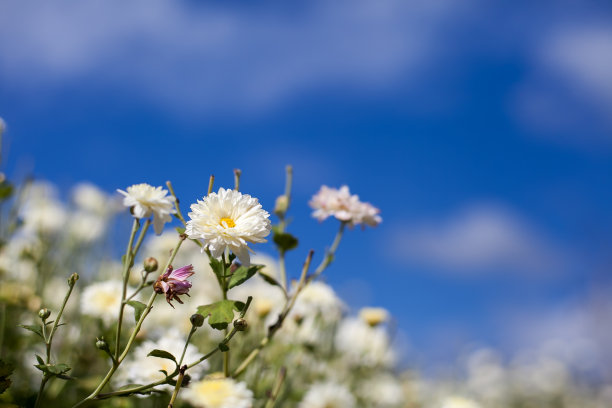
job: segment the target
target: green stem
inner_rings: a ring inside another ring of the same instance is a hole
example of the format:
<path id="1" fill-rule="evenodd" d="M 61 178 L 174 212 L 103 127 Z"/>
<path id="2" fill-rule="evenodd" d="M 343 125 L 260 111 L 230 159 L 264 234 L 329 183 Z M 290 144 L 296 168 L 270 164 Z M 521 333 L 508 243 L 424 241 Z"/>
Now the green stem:
<path id="1" fill-rule="evenodd" d="M 191 338 L 197 329 L 198 328 L 194 326 L 193 325 L 189 334 L 182 352 L 181 356 L 179 360 L 178 365 L 179 367 L 183 363 L 184 357 Z"/>
<path id="2" fill-rule="evenodd" d="M 175 388 L 168 405 L 168 408 L 172 408 L 180 390 L 187 366 L 186 365 L 181 367 L 179 371 L 179 375 L 176 383 Z"/>
<path id="3" fill-rule="evenodd" d="M 274 387 L 264 408 L 273 408 L 278 397 L 283 383 L 286 377 L 286 367 L 281 367 L 278 374 Z"/>
<path id="4" fill-rule="evenodd" d="M 0 306 L 0 358 L 2 355 L 3 347 L 4 335 L 6 320 L 6 305 L 7 304 L 3 303 Z"/>
<path id="5" fill-rule="evenodd" d="M 337 232 L 331 247 L 330 247 L 321 263 L 316 269 L 314 273 L 308 278 L 308 283 L 316 278 L 330 265 L 334 258 L 337 250 L 340 243 L 346 226 L 346 222 L 340 222 L 339 230 Z"/>
<path id="6" fill-rule="evenodd" d="M 223 295 L 223 299 L 227 301 L 228 281 L 226 276 L 227 272 L 226 256 L 223 252 L 222 258 L 223 270 L 222 283 L 221 287 Z M 223 354 L 223 370 L 226 377 L 230 377 L 230 353 L 227 349 Z M 229 328 L 225 327 L 225 331 L 226 337 L 229 332 Z"/>
<path id="7" fill-rule="evenodd" d="M 133 224 L 124 259 L 124 262 L 122 274 L 123 280 L 122 295 L 119 310 L 115 341 L 115 359 L 118 359 L 120 348 L 120 341 L 125 303 L 130 267 L 132 260 L 133 254 L 132 250 L 135 236 L 138 230 L 140 222 L 138 218 L 134 218 Z M 142 237 L 145 234 L 141 234 Z"/>

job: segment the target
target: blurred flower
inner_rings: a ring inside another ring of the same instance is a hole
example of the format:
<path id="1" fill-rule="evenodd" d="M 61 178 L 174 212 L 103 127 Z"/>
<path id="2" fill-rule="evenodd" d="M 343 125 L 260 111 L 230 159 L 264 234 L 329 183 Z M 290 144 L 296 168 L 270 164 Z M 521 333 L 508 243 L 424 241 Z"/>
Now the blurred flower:
<path id="1" fill-rule="evenodd" d="M 347 222 L 351 226 L 362 224 L 373 226 L 377 226 L 383 220 L 379 215 L 380 210 L 368 203 L 360 202 L 358 195 L 351 195 L 348 186 L 343 186 L 339 189 L 331 188 L 323 185 L 317 194 L 314 195 L 309 203 L 314 210 L 312 216 L 320 221 L 326 220 L 329 216 L 333 216 L 341 221 Z"/>
<path id="2" fill-rule="evenodd" d="M 116 190 L 120 193 L 125 196 L 123 202 L 125 207 L 132 208 L 134 217 L 139 218 L 145 218 L 153 215 L 153 223 L 156 234 L 161 234 L 163 229 L 164 223 L 171 221 L 171 214 L 175 213 L 174 205 L 175 197 L 167 195 L 168 191 L 159 187 L 154 187 L 145 183 L 134 185 L 127 188 L 127 192 L 120 190 Z"/>
<path id="3" fill-rule="evenodd" d="M 56 193 L 55 189 L 51 184 L 44 182 L 35 182 L 30 185 L 27 191 L 27 198 L 21 213 L 24 223 L 24 228 L 27 232 L 47 234 L 52 234 L 60 231 L 64 228 L 67 217 L 66 210 L 62 204 L 56 198 Z"/>
<path id="4" fill-rule="evenodd" d="M 443 400 L 442 405 L 441 403 L 440 408 L 481 408 L 481 406 L 476 402 L 472 400 L 463 397 L 457 396 L 452 396 Z"/>
<path id="5" fill-rule="evenodd" d="M 344 306 L 342 302 L 330 286 L 320 281 L 314 281 L 307 285 L 298 296 L 292 311 L 291 315 L 295 317 L 302 318 L 320 316 L 324 321 L 329 323 L 334 322 L 340 319 Z"/>
<path id="6" fill-rule="evenodd" d="M 68 230 L 71 236 L 78 241 L 84 243 L 90 243 L 95 241 L 102 237 L 106 230 L 107 220 L 99 215 L 85 212 L 76 212 L 70 219 L 68 226 Z"/>
<path id="7" fill-rule="evenodd" d="M 175 270 L 170 265 L 164 274 L 160 275 L 154 285 L 155 292 L 159 294 L 165 293 L 167 302 L 173 307 L 174 307 L 170 301 L 175 300 L 182 304 L 183 303 L 178 295 L 188 294 L 191 284 L 187 279 L 195 273 L 192 265 L 188 265 Z"/>
<path id="8" fill-rule="evenodd" d="M 243 284 L 231 289 L 231 297 L 234 299 L 246 300 L 251 295 L 253 298 L 250 308 L 248 309 L 247 316 L 249 320 L 256 319 L 266 322 L 266 327 L 274 323 L 282 309 L 286 301 L 285 296 L 279 287 L 271 285 L 257 275 Z"/>
<path id="9" fill-rule="evenodd" d="M 394 354 L 390 346 L 388 336 L 383 327 L 372 327 L 360 319 L 351 318 L 347 318 L 340 323 L 335 340 L 335 344 L 338 351 L 343 354 L 349 364 L 353 365 L 370 366 L 388 366 L 393 360 Z"/>
<path id="10" fill-rule="evenodd" d="M 380 324 L 385 322 L 389 318 L 389 314 L 387 310 L 383 308 L 365 307 L 359 311 L 359 317 L 370 326 L 376 326 Z"/>
<path id="11" fill-rule="evenodd" d="M 120 306 L 122 293 L 123 283 L 118 280 L 109 280 L 111 281 L 100 282 L 91 284 L 84 289 L 81 298 L 81 312 L 86 315 L 101 318 L 107 325 L 115 318 Z"/>
<path id="12" fill-rule="evenodd" d="M 299 405 L 299 408 L 351 408 L 356 406 L 356 400 L 347 387 L 343 385 L 331 382 L 320 382 L 312 385 L 303 398 Z"/>
<path id="13" fill-rule="evenodd" d="M 406 400 L 402 386 L 395 378 L 395 377 L 389 374 L 378 373 L 366 381 L 362 382 L 359 388 L 359 395 L 368 402 L 367 406 L 373 408 L 382 408 L 401 407 Z"/>
<path id="14" fill-rule="evenodd" d="M 246 266 L 250 265 L 250 257 L 247 242 L 256 243 L 266 242 L 265 237 L 270 233 L 271 225 L 268 212 L 263 210 L 257 199 L 234 190 L 220 188 L 218 193 L 212 193 L 191 206 L 190 220 L 187 222 L 186 233 L 192 239 L 202 238 L 206 247 L 211 251 L 213 257 L 220 257 L 227 246 L 236 255 L 242 264 Z"/>
<path id="15" fill-rule="evenodd" d="M 129 358 L 124 362 L 114 378 L 115 383 L 119 386 L 131 383 L 145 384 L 160 380 L 166 376 L 159 370 L 164 370 L 168 373 L 172 373 L 175 368 L 175 363 L 167 359 L 149 356 L 148 355 L 153 349 L 159 349 L 167 351 L 173 355 L 178 359 L 182 353 L 185 342 L 184 336 L 177 330 L 173 329 L 164 331 L 164 336 L 157 341 L 153 341 L 147 340 L 133 350 Z M 185 356 L 183 361 L 188 364 L 197 360 L 203 356 L 194 345 L 190 344 L 186 348 Z M 209 367 L 208 362 L 204 361 L 190 369 L 189 373 L 192 377 L 201 376 Z M 158 388 L 170 390 L 174 388 L 172 385 L 165 385 Z M 188 317 L 186 322 L 189 323 Z"/>
<path id="16" fill-rule="evenodd" d="M 80 210 L 102 216 L 106 216 L 112 214 L 118 207 L 117 201 L 96 186 L 90 183 L 81 183 L 72 188 L 72 198 L 74 203 Z"/>
<path id="17" fill-rule="evenodd" d="M 181 397 L 186 401 L 196 407 L 207 408 L 251 408 L 253 405 L 253 393 L 249 390 L 244 382 L 238 382 L 230 378 L 213 376 L 212 378 L 207 378 L 201 381 L 192 383 L 182 391 Z"/>

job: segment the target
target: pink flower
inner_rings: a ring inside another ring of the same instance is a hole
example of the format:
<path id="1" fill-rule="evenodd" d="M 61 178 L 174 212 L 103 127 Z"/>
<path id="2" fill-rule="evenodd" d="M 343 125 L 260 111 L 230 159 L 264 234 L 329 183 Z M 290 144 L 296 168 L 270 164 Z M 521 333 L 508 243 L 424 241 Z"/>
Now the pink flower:
<path id="1" fill-rule="evenodd" d="M 339 189 L 331 188 L 323 185 L 318 193 L 314 195 L 309 203 L 311 207 L 315 210 L 312 215 L 321 222 L 332 215 L 339 220 L 347 223 L 351 227 L 359 224 L 373 226 L 377 226 L 382 220 L 379 214 L 380 210 L 368 203 L 360 201 L 358 195 L 352 195 L 347 186 L 343 186 Z"/>
<path id="2" fill-rule="evenodd" d="M 169 266 L 167 271 L 164 274 L 160 275 L 154 285 L 155 292 L 159 294 L 165 293 L 167 302 L 173 307 L 174 307 L 170 301 L 175 300 L 182 304 L 183 303 L 177 295 L 185 295 L 189 296 L 188 292 L 192 285 L 187 279 L 195 273 L 192 265 L 188 265 L 175 270 L 173 270 L 172 266 Z"/>

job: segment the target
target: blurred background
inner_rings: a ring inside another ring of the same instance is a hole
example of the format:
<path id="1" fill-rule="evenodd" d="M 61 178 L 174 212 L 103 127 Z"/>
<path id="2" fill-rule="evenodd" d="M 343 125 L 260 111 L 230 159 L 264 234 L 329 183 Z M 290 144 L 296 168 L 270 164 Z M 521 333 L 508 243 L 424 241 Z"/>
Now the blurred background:
<path id="1" fill-rule="evenodd" d="M 300 235 L 300 247 L 288 256 L 293 278 L 310 247 L 321 256 L 335 233 L 336 223 L 312 220 L 307 202 L 321 185 L 349 185 L 352 192 L 381 209 L 384 222 L 376 229 L 349 231 L 326 278 L 352 308 L 381 306 L 389 309 L 397 321 L 397 343 L 403 351 L 403 364 L 435 372 L 476 347 L 492 347 L 507 357 L 529 350 L 547 350 L 585 376 L 612 378 L 612 176 L 612 3 L 604 1 L 499 2 L 434 0 L 310 1 L 177 1 L 3 2 L 0 6 L 0 115 L 8 125 L 2 144 L 3 170 L 15 180 L 30 175 L 56 183 L 64 193 L 77 182 L 91 181 L 109 193 L 143 181 L 158 186 L 171 179 L 184 208 L 205 194 L 210 173 L 217 177 L 217 186 L 233 186 L 232 168 L 243 169 L 241 191 L 257 196 L 269 212 L 283 190 L 285 164 L 293 164 L 295 175 L 292 231 Z M 258 251 L 271 253 L 271 245 Z"/>

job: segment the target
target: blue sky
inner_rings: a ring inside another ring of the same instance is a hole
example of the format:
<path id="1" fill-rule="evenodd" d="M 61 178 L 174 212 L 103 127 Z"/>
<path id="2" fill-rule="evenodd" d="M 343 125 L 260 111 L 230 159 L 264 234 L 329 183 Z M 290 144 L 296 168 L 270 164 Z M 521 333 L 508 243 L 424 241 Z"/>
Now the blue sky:
<path id="1" fill-rule="evenodd" d="M 294 231 L 302 233 L 300 247 L 289 259 L 297 267 L 311 246 L 321 254 L 336 230 L 333 222 L 318 223 L 309 217 L 308 199 L 322 185 L 349 185 L 352 191 L 381 208 L 384 223 L 375 229 L 349 231 L 335 263 L 326 277 L 353 306 L 378 305 L 391 309 L 410 344 L 409 360 L 449 358 L 475 342 L 513 351 L 555 338 L 571 343 L 586 337 L 601 356 L 612 332 L 596 323 L 601 316 L 610 321 L 610 304 L 600 301 L 610 290 L 612 224 L 612 6 L 607 2 L 575 1 L 494 3 L 474 0 L 464 2 L 422 0 L 251 2 L 32 2 L 10 1 L 0 4 L 0 115 L 8 124 L 4 150 L 8 174 L 32 173 L 67 188 L 78 181 L 89 180 L 109 191 L 142 181 L 157 184 L 172 180 L 185 205 L 204 195 L 209 174 L 215 173 L 219 185 L 232 185 L 232 168 L 243 169 L 242 191 L 257 195 L 268 210 L 282 190 L 285 164 L 295 165 Z"/>

